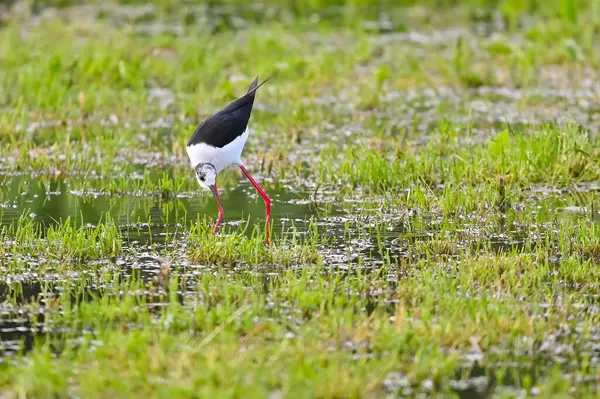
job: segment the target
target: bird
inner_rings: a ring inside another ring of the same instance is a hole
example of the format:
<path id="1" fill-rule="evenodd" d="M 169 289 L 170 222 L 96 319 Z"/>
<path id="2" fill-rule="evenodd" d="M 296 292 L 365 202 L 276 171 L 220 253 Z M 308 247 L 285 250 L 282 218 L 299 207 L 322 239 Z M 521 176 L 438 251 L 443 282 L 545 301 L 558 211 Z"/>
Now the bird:
<path id="1" fill-rule="evenodd" d="M 207 118 L 196 127 L 186 146 L 186 150 L 199 185 L 204 189 L 211 191 L 217 201 L 218 211 L 218 217 L 213 230 L 213 234 L 217 233 L 220 224 L 224 216 L 224 211 L 217 186 L 216 179 L 219 172 L 232 165 L 237 165 L 264 200 L 266 217 L 265 240 L 266 246 L 270 245 L 270 233 L 271 199 L 248 171 L 241 159 L 242 154 L 249 135 L 248 126 L 257 90 L 277 74 L 275 73 L 266 78 L 263 82 L 258 85 L 258 76 L 254 79 L 246 93 L 216 113 Z"/>

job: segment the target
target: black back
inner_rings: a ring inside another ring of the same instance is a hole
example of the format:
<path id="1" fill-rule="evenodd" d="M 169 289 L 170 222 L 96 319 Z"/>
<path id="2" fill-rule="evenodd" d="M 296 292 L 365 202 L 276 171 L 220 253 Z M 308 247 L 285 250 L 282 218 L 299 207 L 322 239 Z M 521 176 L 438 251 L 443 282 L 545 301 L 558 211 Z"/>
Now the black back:
<path id="1" fill-rule="evenodd" d="M 244 133 L 247 127 L 250 117 L 255 97 L 256 90 L 276 74 L 273 74 L 258 85 L 258 77 L 252 82 L 247 93 L 231 103 L 223 109 L 215 114 L 209 117 L 196 128 L 188 142 L 187 146 L 203 143 L 216 147 L 222 148 Z"/>

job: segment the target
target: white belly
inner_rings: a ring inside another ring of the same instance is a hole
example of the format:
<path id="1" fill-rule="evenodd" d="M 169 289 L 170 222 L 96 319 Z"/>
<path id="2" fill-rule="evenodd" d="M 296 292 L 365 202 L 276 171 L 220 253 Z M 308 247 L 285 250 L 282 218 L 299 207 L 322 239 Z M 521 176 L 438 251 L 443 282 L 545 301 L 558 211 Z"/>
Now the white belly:
<path id="1" fill-rule="evenodd" d="M 249 133 L 247 128 L 243 134 L 239 136 L 234 140 L 232 142 L 221 148 L 210 146 L 204 143 L 193 145 L 186 148 L 191 163 L 193 168 L 200 163 L 211 163 L 215 168 L 217 173 L 229 166 L 233 164 L 242 165 L 241 156 Z"/>

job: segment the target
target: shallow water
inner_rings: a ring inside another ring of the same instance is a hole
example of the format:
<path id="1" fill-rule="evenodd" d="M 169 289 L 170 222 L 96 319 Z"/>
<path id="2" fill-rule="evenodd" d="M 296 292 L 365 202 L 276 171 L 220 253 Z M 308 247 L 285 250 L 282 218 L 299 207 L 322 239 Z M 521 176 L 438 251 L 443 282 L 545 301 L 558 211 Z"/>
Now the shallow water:
<path id="1" fill-rule="evenodd" d="M 181 193 L 179 198 L 162 198 L 158 195 L 117 195 L 95 191 L 83 191 L 69 188 L 79 184 L 61 178 L 53 179 L 49 184 L 24 176 L 14 176 L 2 185 L 4 200 L 0 205 L 1 224 L 9 224 L 15 222 L 23 215 L 27 215 L 37 222 L 47 225 L 70 217 L 79 223 L 96 225 L 108 215 L 122 227 L 150 224 L 152 228 L 151 237 L 159 240 L 165 233 L 175 231 L 206 215 L 212 216 L 216 221 L 217 213 L 216 202 L 210 193 L 199 188 L 197 192 Z M 237 187 L 219 187 L 225 214 L 222 226 L 239 224 L 250 216 L 253 224 L 265 220 L 264 202 L 249 182 L 241 181 Z M 272 215 L 275 231 L 279 230 L 289 221 L 306 221 L 316 214 L 316 210 L 309 202 L 305 202 L 306 194 L 293 192 L 280 187 L 265 186 L 273 202 Z"/>
<path id="2" fill-rule="evenodd" d="M 492 250 L 498 252 L 523 251 L 528 243 L 531 251 L 535 246 L 535 237 L 543 233 L 544 226 L 550 229 L 556 220 L 581 219 L 600 222 L 600 211 L 589 207 L 600 186 L 588 185 L 560 191 L 542 187 L 530 191 L 522 201 L 503 210 L 494 208 L 486 215 L 457 214 L 449 221 L 444 215 L 435 213 L 406 216 L 405 210 L 382 205 L 377 198 L 347 196 L 336 201 L 326 195 L 322 204 L 311 200 L 313 193 L 292 191 L 285 185 L 265 185 L 273 200 L 272 214 L 275 235 L 288 231 L 292 222 L 301 233 L 307 231 L 309 218 L 316 220 L 321 234 L 343 239 L 323 251 L 326 263 L 331 270 L 349 270 L 348 266 L 358 267 L 361 256 L 369 259 L 369 264 L 360 266 L 366 270 L 377 268 L 384 258 L 377 246 L 381 245 L 391 259 L 411 258 L 417 245 L 433 239 L 451 223 L 462 238 L 452 250 L 489 244 Z M 159 278 L 165 257 L 160 254 L 167 234 L 185 236 L 190 224 L 204 215 L 216 216 L 216 203 L 207 192 L 188 193 L 180 198 L 141 197 L 82 192 L 70 189 L 71 182 L 58 177 L 49 183 L 18 175 L 5 178 L 0 223 L 5 226 L 15 222 L 24 214 L 45 226 L 70 216 L 82 224 L 96 225 L 108 214 L 118 223 L 126 240 L 124 254 L 114 259 L 102 259 L 87 263 L 127 277 L 137 273 L 145 281 L 150 282 Z M 90 294 L 111 283 L 95 273 L 86 273 L 85 268 L 66 277 L 58 272 L 39 276 L 34 269 L 2 273 L 0 288 L 0 357 L 12 356 L 23 344 L 25 349 L 30 348 L 36 335 L 56 332 L 44 323 L 48 302 L 55 301 L 63 286 L 83 282 L 89 286 L 83 292 Z M 251 224 L 264 222 L 264 205 L 250 184 L 242 180 L 237 187 L 222 187 L 222 199 L 226 214 L 223 225 L 242 226 L 249 214 Z M 149 307 L 166 306 L 165 296 L 145 290 L 138 294 L 148 298 Z M 193 265 L 181 258 L 177 262 L 194 270 L 211 269 L 213 265 Z M 530 226 L 519 223 L 522 214 L 535 215 L 536 225 Z M 33 254 L 29 263 L 48 262 L 42 254 Z M 368 226 L 381 228 L 379 242 Z M 383 292 L 373 300 L 387 302 L 389 295 Z M 417 234 L 407 232 L 408 225 L 417 223 Z M 185 303 L 186 291 L 177 293 Z M 10 256 L 3 261 L 5 269 L 10 262 Z M 417 257 L 427 256 L 425 248 Z M 350 227 L 345 231 L 343 225 L 349 223 Z"/>

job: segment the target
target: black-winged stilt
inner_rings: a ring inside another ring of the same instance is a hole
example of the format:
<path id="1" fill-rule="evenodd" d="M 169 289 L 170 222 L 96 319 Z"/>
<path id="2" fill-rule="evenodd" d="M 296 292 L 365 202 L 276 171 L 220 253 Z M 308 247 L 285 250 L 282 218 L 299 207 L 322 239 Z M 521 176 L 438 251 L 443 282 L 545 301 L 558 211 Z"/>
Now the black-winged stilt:
<path id="1" fill-rule="evenodd" d="M 224 212 L 217 187 L 216 180 L 217 174 L 228 166 L 237 164 L 264 200 L 266 212 L 266 243 L 269 244 L 269 232 L 271 200 L 246 169 L 241 159 L 241 155 L 248 137 L 248 125 L 257 89 L 273 77 L 275 73 L 258 85 L 258 76 L 252 83 L 247 93 L 204 121 L 196 128 L 187 145 L 186 149 L 200 186 L 211 190 L 217 201 L 218 209 L 218 218 L 212 234 L 216 233 L 223 218 Z"/>

